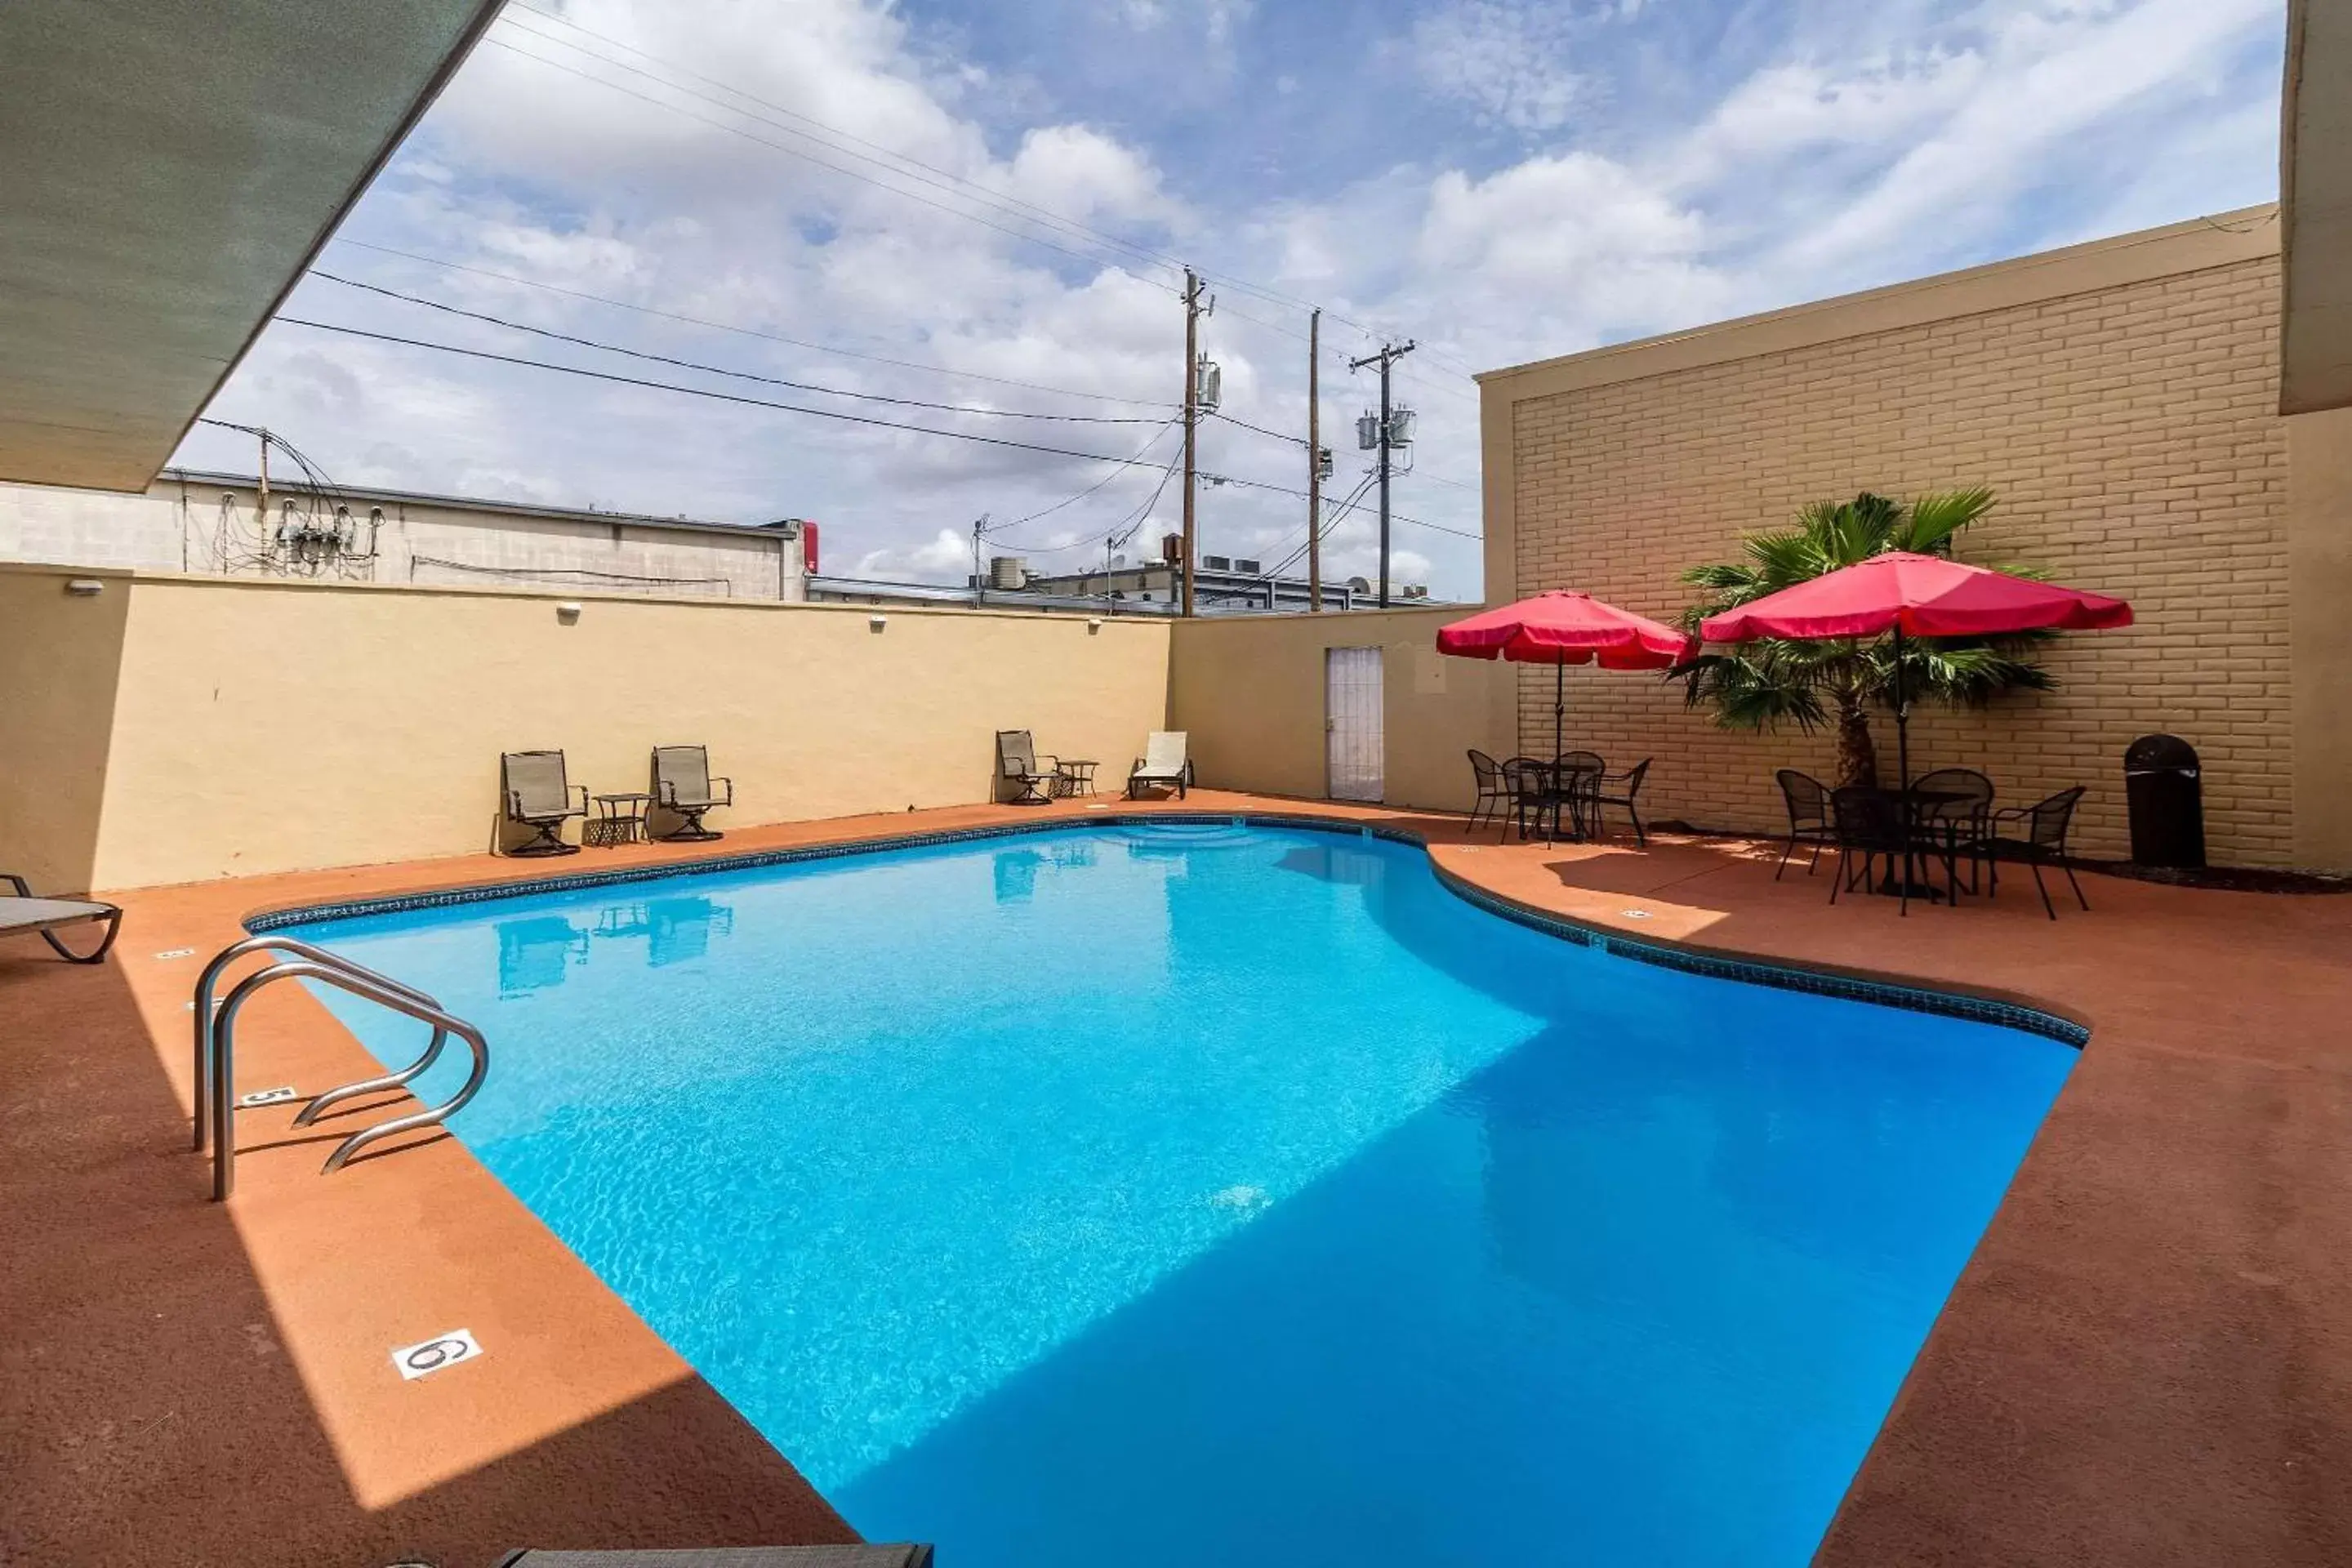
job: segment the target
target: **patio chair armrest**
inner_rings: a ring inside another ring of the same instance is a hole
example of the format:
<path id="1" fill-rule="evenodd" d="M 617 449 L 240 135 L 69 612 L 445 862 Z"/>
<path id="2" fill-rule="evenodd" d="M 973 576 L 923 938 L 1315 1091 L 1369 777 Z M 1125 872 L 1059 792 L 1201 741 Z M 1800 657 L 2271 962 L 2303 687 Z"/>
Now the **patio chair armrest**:
<path id="1" fill-rule="evenodd" d="M 716 785 L 723 786 L 724 794 L 716 797 L 715 804 L 724 805 L 732 805 L 732 786 L 731 778 L 720 777 L 710 781 Z"/>
<path id="2" fill-rule="evenodd" d="M 655 781 L 655 805 L 667 809 L 675 809 L 676 784 L 674 781 L 663 779 Z"/>
<path id="3" fill-rule="evenodd" d="M 1996 822 L 2025 819 L 2032 815 L 2034 807 L 2029 805 L 1992 811 L 1990 815 L 1990 820 Z"/>
<path id="4" fill-rule="evenodd" d="M 575 815 L 585 817 L 589 813 L 590 800 L 588 785 L 570 785 L 570 790 L 578 792 L 579 803 L 577 807 L 567 807 L 567 815 Z"/>
<path id="5" fill-rule="evenodd" d="M 13 887 L 16 896 L 26 898 L 33 897 L 30 888 L 24 878 L 15 873 L 0 873 L 0 880 L 4 880 Z"/>

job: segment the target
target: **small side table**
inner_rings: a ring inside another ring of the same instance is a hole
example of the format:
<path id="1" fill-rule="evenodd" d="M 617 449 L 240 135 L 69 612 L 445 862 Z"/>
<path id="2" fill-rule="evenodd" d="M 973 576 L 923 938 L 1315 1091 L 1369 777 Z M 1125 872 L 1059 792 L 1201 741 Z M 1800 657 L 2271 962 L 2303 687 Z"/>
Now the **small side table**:
<path id="1" fill-rule="evenodd" d="M 1058 797 L 1066 798 L 1082 795 L 1090 796 L 1096 795 L 1095 773 L 1099 764 L 1097 761 L 1080 759 L 1058 759 L 1058 770 L 1053 793 Z"/>
<path id="2" fill-rule="evenodd" d="M 645 793 L 623 793 L 593 795 L 596 816 L 584 825 L 583 842 L 600 847 L 612 847 L 646 840 L 646 816 L 654 797 Z"/>

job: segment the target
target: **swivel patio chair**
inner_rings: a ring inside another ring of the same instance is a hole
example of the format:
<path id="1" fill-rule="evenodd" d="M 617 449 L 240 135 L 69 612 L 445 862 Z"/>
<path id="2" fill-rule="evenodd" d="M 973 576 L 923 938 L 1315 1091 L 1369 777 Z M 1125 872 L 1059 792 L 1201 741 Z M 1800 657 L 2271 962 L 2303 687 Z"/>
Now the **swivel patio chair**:
<path id="1" fill-rule="evenodd" d="M 1502 764 L 1486 753 L 1474 748 L 1466 752 L 1474 773 L 1475 796 L 1465 830 L 1475 832 L 1480 826 L 1502 822 L 1506 812 L 1512 806 L 1513 795 Z"/>
<path id="2" fill-rule="evenodd" d="M 569 784 L 562 750 L 504 753 L 501 758 L 501 796 L 506 820 L 534 829 L 538 837 L 508 852 L 517 857 L 550 857 L 575 854 L 580 847 L 563 842 L 560 832 L 564 820 L 588 816 L 587 786 Z"/>
<path id="3" fill-rule="evenodd" d="M 14 889 L 15 897 L 0 896 L 0 936 L 37 933 L 58 956 L 77 964 L 100 963 L 119 935 L 122 910 L 117 906 L 94 900 L 35 897 L 26 879 L 14 873 L 0 873 L 0 879 Z M 97 947 L 87 954 L 74 952 L 54 933 L 68 926 L 103 921 L 106 928 Z"/>
<path id="4" fill-rule="evenodd" d="M 1586 800 L 1591 810 L 1591 829 L 1593 837 L 1599 837 L 1603 830 L 1602 807 L 1616 805 L 1626 811 L 1635 833 L 1638 846 L 1646 847 L 1645 832 L 1637 810 L 1636 800 L 1653 759 L 1644 759 L 1622 774 L 1599 774 Z M 1613 794 L 1611 785 L 1620 786 Z"/>
<path id="5" fill-rule="evenodd" d="M 1000 780 L 1017 785 L 1017 791 L 1010 805 L 1049 805 L 1052 791 L 1061 776 L 1057 759 L 1049 755 L 1041 760 L 1034 749 L 1031 732 L 1026 731 L 996 731 Z"/>
<path id="6" fill-rule="evenodd" d="M 1986 841 L 1991 895 L 1997 897 L 2000 858 L 2004 855 L 2025 861 L 2031 868 L 2046 913 L 2054 922 L 2055 911 L 2041 873 L 2043 865 L 2053 865 L 2063 870 L 2084 912 L 2090 909 L 2067 857 L 2066 844 L 2074 811 L 2087 789 L 2078 784 L 2058 792 L 2032 805 L 1998 812 L 1992 815 L 1993 834 Z M 2021 823 L 2025 827 L 2022 837 L 2004 837 L 2000 830 L 2003 823 Z"/>
<path id="7" fill-rule="evenodd" d="M 1932 771 L 1912 782 L 1913 795 L 1939 795 L 1956 798 L 1917 801 L 1915 818 L 1934 848 L 1945 860 L 1948 879 L 1958 888 L 1958 862 L 1966 858 L 1969 867 L 1969 891 L 1973 895 L 1979 888 L 1979 866 L 1989 858 L 1994 784 L 1983 772 L 1966 768 L 1948 768 Z"/>
<path id="8" fill-rule="evenodd" d="M 654 747 L 651 764 L 653 804 L 680 817 L 682 826 L 659 836 L 664 842 L 707 842 L 720 839 L 724 835 L 705 827 L 701 819 L 708 810 L 733 805 L 731 778 L 711 778 L 706 747 L 698 744 Z"/>
<path id="9" fill-rule="evenodd" d="M 1781 769 L 1775 775 L 1784 797 L 1790 822 L 1788 840 L 1774 876 L 1779 881 L 1789 860 L 1801 843 L 1812 847 L 1808 865 L 1809 876 L 1817 867 L 1823 847 L 1836 846 L 1828 787 L 1811 776 L 1796 769 Z"/>
<path id="10" fill-rule="evenodd" d="M 1187 731 L 1153 731 L 1148 737 L 1146 756 L 1136 760 L 1130 771 L 1126 793 L 1129 798 L 1136 798 L 1140 789 L 1150 787 L 1172 788 L 1181 800 L 1194 782 L 1194 772 L 1188 754 L 1189 737 Z"/>

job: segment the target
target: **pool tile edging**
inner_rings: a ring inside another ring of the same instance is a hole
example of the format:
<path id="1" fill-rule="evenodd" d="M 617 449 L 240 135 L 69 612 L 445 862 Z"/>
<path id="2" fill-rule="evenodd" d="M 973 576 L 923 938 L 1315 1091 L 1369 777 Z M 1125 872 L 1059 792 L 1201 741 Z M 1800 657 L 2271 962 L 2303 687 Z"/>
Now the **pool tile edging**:
<path id="1" fill-rule="evenodd" d="M 722 854 L 688 861 L 607 868 L 265 910 L 247 916 L 242 924 L 255 935 L 296 925 L 682 877 L 722 874 L 778 865 L 1097 826 L 1144 826 L 1172 822 L 1257 825 L 1384 839 L 1429 850 L 1427 839 L 1407 828 L 1305 813 L 1173 809 L 1044 818 Z M 1517 902 L 1477 885 L 1432 857 L 1429 864 L 1443 887 L 1467 901 L 1506 920 L 1610 955 L 1691 973 L 1963 1019 L 2021 1030 L 2081 1049 L 2091 1037 L 2084 1024 L 2023 1003 L 1950 990 L 1905 984 L 1793 963 L 1744 959 L 1669 942 L 1630 938 L 1605 927 Z"/>

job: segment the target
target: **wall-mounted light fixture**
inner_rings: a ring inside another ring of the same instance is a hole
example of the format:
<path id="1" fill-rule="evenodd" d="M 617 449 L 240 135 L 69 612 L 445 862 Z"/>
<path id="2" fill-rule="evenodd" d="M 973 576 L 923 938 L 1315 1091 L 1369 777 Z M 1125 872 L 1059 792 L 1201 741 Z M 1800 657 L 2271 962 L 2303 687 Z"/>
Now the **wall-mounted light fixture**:
<path id="1" fill-rule="evenodd" d="M 65 585 L 65 593 L 74 596 L 97 596 L 102 593 L 104 585 L 101 580 L 80 578 L 68 580 Z"/>
<path id="2" fill-rule="evenodd" d="M 1088 617 L 1087 626 L 1090 635 L 1099 632 L 1103 623 L 1099 617 Z"/>
<path id="3" fill-rule="evenodd" d="M 870 632 L 878 633 L 884 631 L 887 626 L 887 616 L 877 614 L 869 616 L 868 625 Z"/>
<path id="4" fill-rule="evenodd" d="M 577 602 L 561 602 L 556 606 L 556 613 L 559 622 L 563 625 L 575 625 L 579 621 L 582 612 L 582 605 Z"/>

